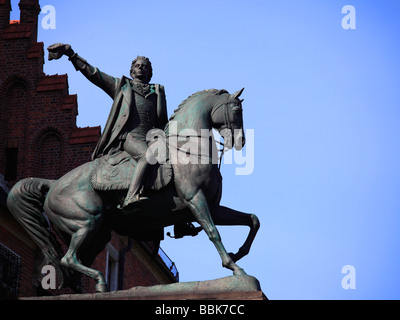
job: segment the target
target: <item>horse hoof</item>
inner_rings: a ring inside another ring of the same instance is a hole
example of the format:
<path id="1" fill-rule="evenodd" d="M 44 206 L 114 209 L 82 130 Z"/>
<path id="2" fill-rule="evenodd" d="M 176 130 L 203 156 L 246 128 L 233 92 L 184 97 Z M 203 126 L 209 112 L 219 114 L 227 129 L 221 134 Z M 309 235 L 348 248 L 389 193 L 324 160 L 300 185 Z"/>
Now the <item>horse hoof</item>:
<path id="1" fill-rule="evenodd" d="M 241 268 L 236 269 L 233 273 L 235 275 L 233 276 L 238 276 L 247 275 L 247 273 Z"/>
<path id="2" fill-rule="evenodd" d="M 97 292 L 102 293 L 106 292 L 106 284 L 104 283 L 97 283 L 95 286 L 96 293 Z"/>

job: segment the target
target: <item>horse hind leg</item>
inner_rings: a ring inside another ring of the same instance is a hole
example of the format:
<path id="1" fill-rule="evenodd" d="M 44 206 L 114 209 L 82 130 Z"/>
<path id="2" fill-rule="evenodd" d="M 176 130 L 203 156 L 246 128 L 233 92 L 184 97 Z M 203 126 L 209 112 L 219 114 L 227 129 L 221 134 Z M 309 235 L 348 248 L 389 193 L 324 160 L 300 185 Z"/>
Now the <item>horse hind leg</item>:
<path id="1" fill-rule="evenodd" d="M 62 265 L 76 271 L 86 275 L 96 280 L 97 282 L 95 288 L 97 292 L 106 292 L 106 283 L 103 274 L 99 271 L 88 267 L 82 264 L 78 256 L 80 249 L 85 248 L 91 241 L 98 231 L 98 225 L 101 221 L 95 221 L 97 217 L 91 217 L 83 224 L 81 220 L 80 228 L 75 231 L 72 235 L 69 247 L 65 255 L 61 260 Z"/>

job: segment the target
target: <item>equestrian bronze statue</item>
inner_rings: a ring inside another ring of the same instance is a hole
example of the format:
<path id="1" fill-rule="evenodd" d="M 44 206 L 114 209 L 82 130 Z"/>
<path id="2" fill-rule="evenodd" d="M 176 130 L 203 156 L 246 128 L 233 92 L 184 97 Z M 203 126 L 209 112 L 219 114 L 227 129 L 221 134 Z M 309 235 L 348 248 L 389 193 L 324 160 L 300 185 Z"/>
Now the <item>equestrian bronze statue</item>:
<path id="1" fill-rule="evenodd" d="M 96 290 L 103 293 L 106 289 L 105 279 L 100 271 L 91 268 L 92 263 L 111 238 L 111 231 L 140 240 L 160 242 L 164 236 L 164 226 L 175 226 L 177 238 L 204 230 L 220 255 L 223 266 L 233 271 L 233 275 L 244 275 L 245 271 L 235 263 L 248 253 L 260 225 L 256 215 L 241 212 L 219 205 L 222 194 L 222 179 L 218 164 L 218 152 L 212 131 L 214 127 L 224 138 L 224 148 L 241 150 L 245 144 L 242 111 L 242 100 L 238 99 L 244 89 L 230 95 L 226 90 L 211 89 L 197 92 L 183 101 L 167 122 L 166 101 L 163 85 L 150 84 L 152 71 L 150 61 L 144 57 L 139 57 L 133 61 L 131 71 L 132 79 L 126 77 L 116 78 L 102 72 L 77 55 L 69 45 L 57 44 L 49 47 L 49 61 L 67 55 L 75 67 L 93 83 L 103 89 L 113 100 L 111 111 L 101 137 L 93 154 L 92 160 L 74 169 L 57 180 L 27 178 L 18 182 L 9 193 L 7 204 L 11 212 L 41 249 L 45 258 L 44 263 L 56 267 L 58 287 L 70 287 L 78 292 L 79 275 L 84 274 L 96 280 Z M 250 231 L 245 241 L 236 254 L 226 252 L 216 225 L 249 225 Z M 69 247 L 64 253 L 54 233 Z M 195 229 L 191 222 L 196 222 L 201 226 Z"/>

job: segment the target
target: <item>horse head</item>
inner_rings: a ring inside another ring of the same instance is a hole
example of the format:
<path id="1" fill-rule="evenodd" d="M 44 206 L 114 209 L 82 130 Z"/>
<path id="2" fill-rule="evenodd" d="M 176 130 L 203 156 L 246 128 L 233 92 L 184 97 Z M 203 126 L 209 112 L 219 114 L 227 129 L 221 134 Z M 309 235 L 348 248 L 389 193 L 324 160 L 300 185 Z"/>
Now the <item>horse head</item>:
<path id="1" fill-rule="evenodd" d="M 245 143 L 245 136 L 243 128 L 242 104 L 243 100 L 239 98 L 245 88 L 243 88 L 233 94 L 228 94 L 228 97 L 221 103 L 215 105 L 212 110 L 211 115 L 211 120 L 215 129 L 217 129 L 220 134 L 224 139 L 224 145 L 229 149 L 235 148 L 236 150 L 240 150 L 244 147 Z"/>

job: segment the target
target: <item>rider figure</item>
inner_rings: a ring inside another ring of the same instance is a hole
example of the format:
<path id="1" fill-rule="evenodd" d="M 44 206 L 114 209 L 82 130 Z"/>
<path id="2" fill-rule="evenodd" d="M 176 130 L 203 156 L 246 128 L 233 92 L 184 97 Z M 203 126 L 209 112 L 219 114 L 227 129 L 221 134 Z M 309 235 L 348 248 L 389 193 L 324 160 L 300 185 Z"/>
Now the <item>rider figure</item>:
<path id="1" fill-rule="evenodd" d="M 152 73 L 152 67 L 148 58 L 139 56 L 133 61 L 130 72 L 132 79 L 124 77 L 120 78 L 115 78 L 104 73 L 92 66 L 73 51 L 69 45 L 57 44 L 49 47 L 50 54 L 49 59 L 58 59 L 64 54 L 68 56 L 74 67 L 93 83 L 109 94 L 114 101 L 102 135 L 92 155 L 92 159 L 124 150 L 137 161 L 126 198 L 122 206 L 122 210 L 127 211 L 138 202 L 147 199 L 141 195 L 146 174 L 149 164 L 145 157 L 148 147 L 146 140 L 147 132 L 155 127 L 163 130 L 168 121 L 164 86 L 157 84 L 150 84 Z"/>

